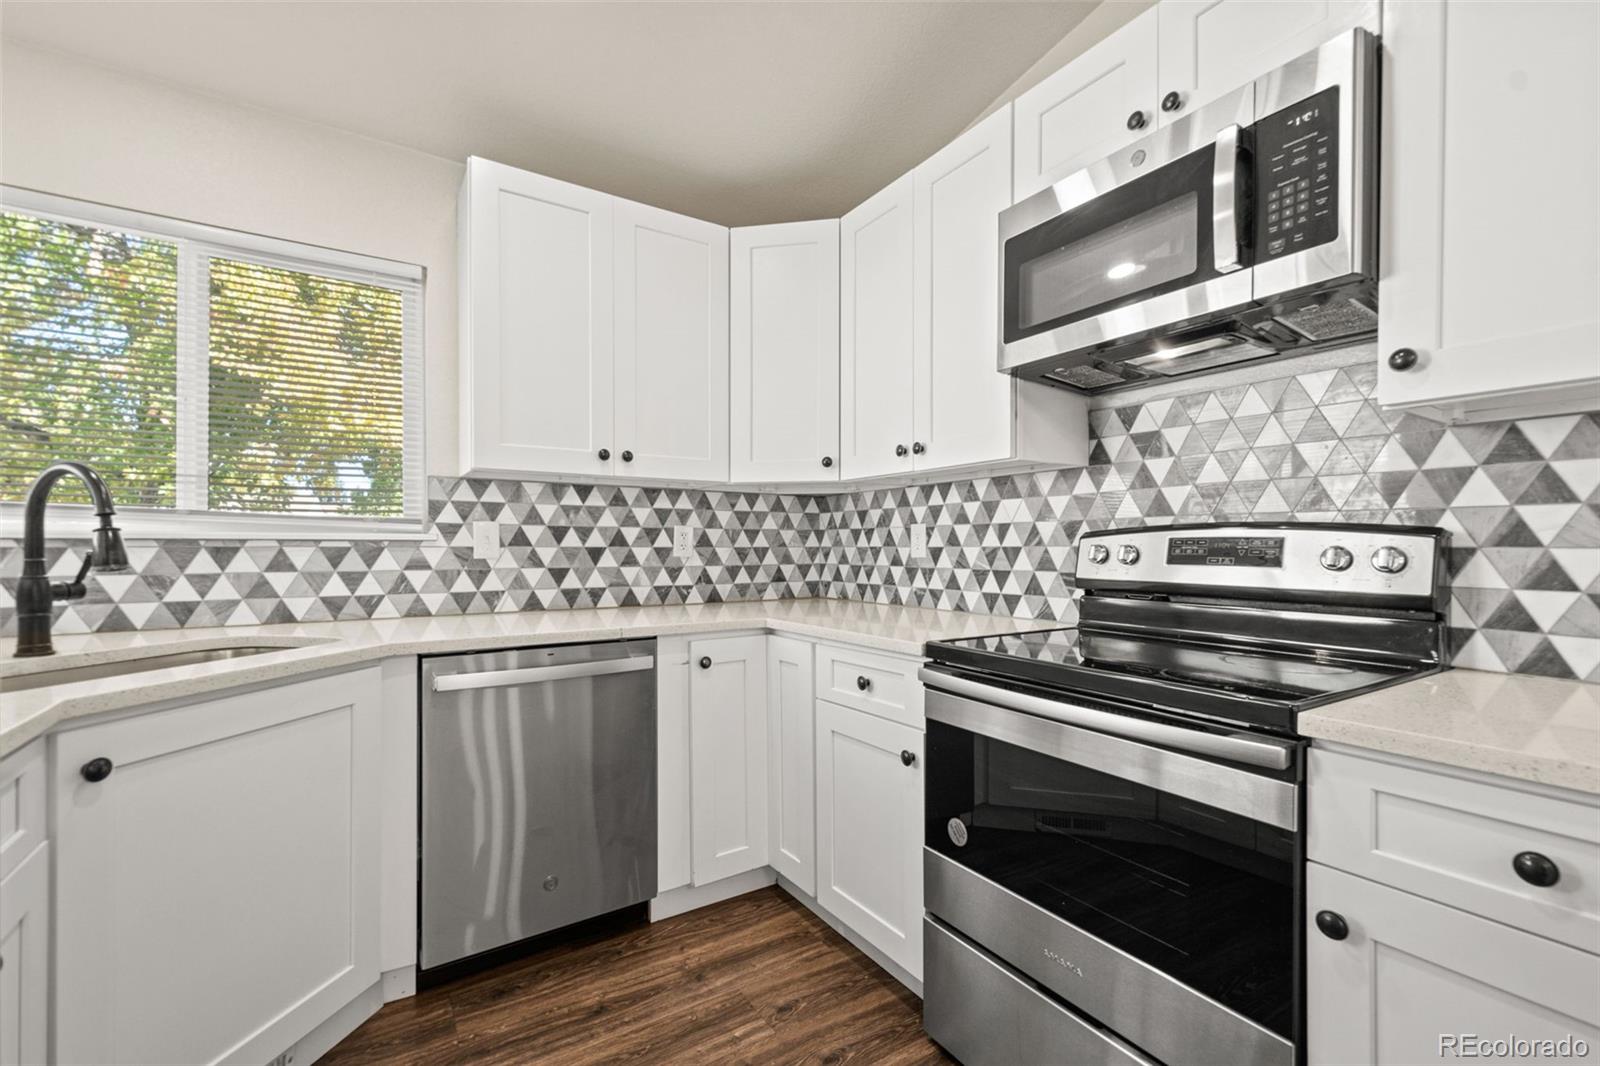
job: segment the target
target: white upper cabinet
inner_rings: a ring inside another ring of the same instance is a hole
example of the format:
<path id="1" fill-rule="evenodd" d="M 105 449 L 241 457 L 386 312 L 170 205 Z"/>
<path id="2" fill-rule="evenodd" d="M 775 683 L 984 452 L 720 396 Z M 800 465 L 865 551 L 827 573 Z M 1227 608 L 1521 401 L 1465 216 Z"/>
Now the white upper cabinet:
<path id="1" fill-rule="evenodd" d="M 915 391 L 913 460 L 918 469 L 954 466 L 1010 457 L 1012 445 L 1012 378 L 998 371 L 999 212 L 1009 206 L 1011 178 L 1011 116 L 1009 106 L 995 112 L 914 170 L 914 302 L 913 339 Z"/>
<path id="2" fill-rule="evenodd" d="M 1387 407 L 1418 408 L 1432 417 L 1466 421 L 1600 409 L 1600 234 L 1600 131 L 1593 114 L 1600 87 L 1593 47 L 1600 36 L 1600 6 L 1592 2 L 1450 2 L 1390 4 L 1385 15 L 1378 399 Z"/>
<path id="3" fill-rule="evenodd" d="M 474 157 L 469 159 L 459 206 L 461 461 L 463 469 L 478 473 L 608 475 L 613 464 L 599 452 L 613 448 L 612 198 L 605 194 Z"/>
<path id="4" fill-rule="evenodd" d="M 913 408 L 912 461 L 917 472 L 1020 460 L 1072 464 L 1085 462 L 1087 437 L 1085 407 L 1082 397 L 1042 385 L 1022 382 L 998 371 L 999 285 L 998 213 L 1009 205 L 1012 166 L 1011 109 L 1006 106 L 960 136 L 913 171 L 914 235 Z"/>
<path id="5" fill-rule="evenodd" d="M 692 481 L 727 481 L 729 471 L 728 230 L 721 226 L 625 200 L 616 200 L 613 207 L 615 352 L 613 472 L 619 476 Z"/>
<path id="6" fill-rule="evenodd" d="M 1013 199 L 1020 200 L 1104 157 L 1154 129 L 1157 121 L 1157 10 L 1147 10 L 1015 100 L 1015 159 Z"/>
<path id="7" fill-rule="evenodd" d="M 832 219 L 735 229 L 731 231 L 730 305 L 731 383 L 731 479 L 735 482 L 827 482 L 839 478 L 839 221 Z"/>
<path id="8" fill-rule="evenodd" d="M 1164 0 L 1158 5 L 1159 39 L 1159 69 L 1158 84 L 1160 125 L 1165 125 L 1314 48 L 1344 31 L 1357 26 L 1379 32 L 1379 0 L 1303 0 L 1263 3 L 1258 0 Z"/>
<path id="9" fill-rule="evenodd" d="M 911 401 L 913 382 L 913 177 L 908 173 L 846 215 L 840 222 L 840 366 L 841 478 L 861 478 L 912 471 L 913 410 Z"/>

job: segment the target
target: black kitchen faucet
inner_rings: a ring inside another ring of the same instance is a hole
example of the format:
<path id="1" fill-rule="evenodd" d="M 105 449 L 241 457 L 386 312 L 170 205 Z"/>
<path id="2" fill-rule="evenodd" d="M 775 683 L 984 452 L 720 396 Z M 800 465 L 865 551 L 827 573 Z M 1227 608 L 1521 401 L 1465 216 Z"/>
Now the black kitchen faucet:
<path id="1" fill-rule="evenodd" d="M 16 590 L 17 638 L 15 657 L 30 657 L 54 654 L 51 633 L 54 602 L 79 599 L 86 595 L 85 579 L 90 569 L 100 572 L 116 572 L 129 570 L 129 562 L 119 529 L 113 523 L 116 510 L 105 482 L 89 465 L 68 461 L 57 461 L 46 468 L 29 489 L 24 507 L 23 572 Z M 98 520 L 92 547 L 72 582 L 51 582 L 46 571 L 44 530 L 46 502 L 55 483 L 68 473 L 74 475 L 87 486 Z"/>

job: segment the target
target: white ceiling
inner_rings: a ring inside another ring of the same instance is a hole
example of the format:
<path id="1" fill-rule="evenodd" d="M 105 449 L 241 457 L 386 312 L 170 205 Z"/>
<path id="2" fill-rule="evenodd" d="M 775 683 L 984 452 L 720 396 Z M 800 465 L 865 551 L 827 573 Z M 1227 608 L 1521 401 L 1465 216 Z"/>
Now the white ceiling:
<path id="1" fill-rule="evenodd" d="M 258 2 L 4 2 L 4 36 L 205 93 L 409 146 L 458 161 L 473 153 L 733 226 L 839 215 L 925 157 L 963 128 L 1091 10 L 1097 2 L 654 2 L 632 3 Z"/>

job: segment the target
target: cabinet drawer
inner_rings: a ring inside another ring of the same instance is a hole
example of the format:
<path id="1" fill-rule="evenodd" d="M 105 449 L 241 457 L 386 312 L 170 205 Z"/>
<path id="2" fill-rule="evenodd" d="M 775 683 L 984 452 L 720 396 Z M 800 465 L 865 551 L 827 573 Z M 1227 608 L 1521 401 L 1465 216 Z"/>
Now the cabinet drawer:
<path id="1" fill-rule="evenodd" d="M 816 655 L 816 697 L 837 704 L 881 716 L 921 730 L 924 726 L 923 691 L 917 676 L 918 662 L 846 647 L 818 644 Z"/>
<path id="2" fill-rule="evenodd" d="M 1308 795 L 1309 853 L 1314 860 L 1596 953 L 1600 948 L 1600 802 L 1560 798 L 1403 765 L 1314 749 L 1310 755 Z M 1536 853 L 1554 864 L 1556 883 L 1542 886 L 1525 881 L 1513 867 L 1513 858 L 1524 851 Z"/>
<path id="3" fill-rule="evenodd" d="M 44 741 L 40 739 L 0 761 L 0 879 L 7 877 L 44 841 L 46 832 L 44 765 Z"/>

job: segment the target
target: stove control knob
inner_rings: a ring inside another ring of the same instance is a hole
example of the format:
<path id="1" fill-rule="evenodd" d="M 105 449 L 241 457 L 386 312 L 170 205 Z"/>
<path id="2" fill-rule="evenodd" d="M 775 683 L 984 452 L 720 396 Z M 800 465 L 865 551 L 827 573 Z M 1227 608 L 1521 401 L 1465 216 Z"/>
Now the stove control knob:
<path id="1" fill-rule="evenodd" d="M 1353 555 L 1349 549 L 1339 545 L 1333 545 L 1323 550 L 1319 558 L 1322 567 L 1326 570 L 1338 572 L 1348 570 L 1353 562 Z"/>
<path id="2" fill-rule="evenodd" d="M 1129 544 L 1124 544 L 1119 547 L 1117 555 L 1118 561 L 1126 565 L 1131 565 L 1137 562 L 1140 556 L 1140 551 L 1135 545 Z"/>
<path id="3" fill-rule="evenodd" d="M 1374 569 L 1384 574 L 1398 574 L 1407 567 L 1409 560 L 1405 552 L 1398 548 L 1386 545 L 1381 547 L 1374 551 L 1371 557 L 1371 564 Z"/>
<path id="4" fill-rule="evenodd" d="M 1088 557 L 1090 561 L 1095 564 L 1102 564 L 1108 561 L 1110 556 L 1109 549 L 1103 544 L 1098 543 L 1091 546 L 1088 550 Z"/>

